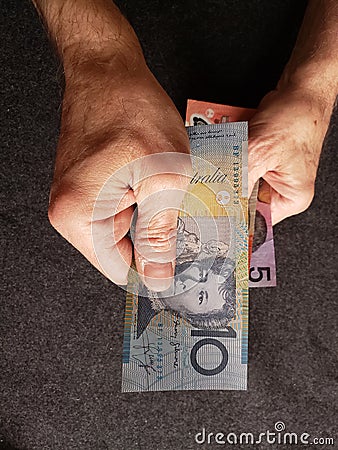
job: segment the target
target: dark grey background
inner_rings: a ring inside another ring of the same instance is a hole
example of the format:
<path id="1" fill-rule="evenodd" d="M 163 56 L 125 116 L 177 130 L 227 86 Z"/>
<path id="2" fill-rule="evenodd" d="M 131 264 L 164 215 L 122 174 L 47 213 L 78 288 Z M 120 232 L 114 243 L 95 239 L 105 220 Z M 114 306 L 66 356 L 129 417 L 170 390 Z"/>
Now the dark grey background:
<path id="1" fill-rule="evenodd" d="M 289 431 L 335 437 L 337 378 L 337 244 L 337 167 L 338 113 L 333 118 L 320 163 L 315 200 L 309 210 L 276 226 L 275 239 L 278 273 L 278 288 L 252 290 L 250 299 L 249 388 L 248 392 L 183 392 L 120 394 L 124 293 L 102 276 L 73 248 L 52 229 L 47 220 L 48 199 L 58 132 L 62 94 L 62 68 L 55 57 L 35 11 L 28 1 L 2 1 L 0 8 L 1 172 L 2 268 L 4 272 L 0 312 L 0 447 L 24 450 L 183 449 L 216 448 L 194 444 L 194 435 L 204 427 L 211 432 L 262 432 L 273 429 L 275 421 L 282 420 Z M 184 116 L 186 98 L 191 98 L 255 107 L 263 95 L 275 85 L 293 46 L 306 2 L 268 0 L 187 2 L 155 1 L 118 1 L 139 35 L 149 64 Z M 257 449 L 278 447 L 260 445 Z"/>

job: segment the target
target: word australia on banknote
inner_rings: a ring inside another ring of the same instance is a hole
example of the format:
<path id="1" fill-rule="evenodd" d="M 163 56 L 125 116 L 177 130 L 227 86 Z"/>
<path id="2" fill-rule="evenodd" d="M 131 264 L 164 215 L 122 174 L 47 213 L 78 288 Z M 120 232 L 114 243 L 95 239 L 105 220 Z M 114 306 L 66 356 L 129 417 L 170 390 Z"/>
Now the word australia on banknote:
<path id="1" fill-rule="evenodd" d="M 127 289 L 123 359 L 122 391 L 200 390 L 245 390 L 247 385 L 248 327 L 248 247 L 247 122 L 238 122 L 187 128 L 190 140 L 193 173 L 188 192 L 184 198 L 178 221 L 176 270 L 173 284 L 167 291 L 160 293 L 150 291 L 141 283 L 136 271 L 130 271 Z"/>
<path id="2" fill-rule="evenodd" d="M 271 287 L 276 286 L 276 267 L 274 247 L 273 232 L 271 217 L 270 200 L 266 194 L 257 199 L 258 183 L 257 183 L 249 200 L 249 254 L 251 251 L 249 274 L 249 287 Z M 188 100 L 186 114 L 186 125 L 194 126 L 215 123 L 233 122 L 245 120 L 248 121 L 252 118 L 256 111 L 255 109 L 237 107 L 193 100 Z"/>

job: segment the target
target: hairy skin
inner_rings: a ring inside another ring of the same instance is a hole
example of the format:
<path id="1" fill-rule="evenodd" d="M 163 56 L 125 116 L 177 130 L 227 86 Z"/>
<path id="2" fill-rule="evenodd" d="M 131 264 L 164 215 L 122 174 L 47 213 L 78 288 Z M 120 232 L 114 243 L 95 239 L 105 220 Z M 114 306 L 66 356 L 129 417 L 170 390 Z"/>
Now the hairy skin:
<path id="1" fill-rule="evenodd" d="M 338 90 L 338 60 L 335 55 L 338 47 L 338 3 L 334 0 L 311 0 L 309 4 L 294 50 L 275 90 L 267 94 L 260 103 L 258 110 L 249 123 L 249 193 L 260 176 L 270 185 L 272 221 L 275 224 L 288 217 L 299 213 L 308 208 L 313 198 L 316 174 L 323 143 Z"/>
<path id="2" fill-rule="evenodd" d="M 56 45 L 64 66 L 66 84 L 62 110 L 61 130 L 59 139 L 48 214 L 51 224 L 97 268 L 106 276 L 118 284 L 126 284 L 129 267 L 134 253 L 136 266 L 145 283 L 154 290 L 162 290 L 168 288 L 174 272 L 176 251 L 175 240 L 178 210 L 189 181 L 191 166 L 189 155 L 189 142 L 183 122 L 173 103 L 154 77 L 147 66 L 135 33 L 113 3 L 108 0 L 80 0 L 76 2 L 66 0 L 40 1 L 36 0 L 36 4 Z M 138 207 L 137 231 L 134 246 L 127 236 L 136 203 Z M 129 168 L 124 173 L 125 178 L 117 182 L 118 186 L 113 185 L 110 177 L 124 167 Z M 145 167 L 135 162 L 154 155 L 167 153 L 174 156 L 169 158 L 146 160 Z M 107 184 L 112 186 L 112 191 L 98 197 L 102 189 Z M 178 158 L 184 155 L 188 158 Z"/>
<path id="3" fill-rule="evenodd" d="M 173 104 L 143 62 L 137 68 L 137 74 L 128 71 L 116 77 L 109 66 L 90 69 L 95 72 L 89 78 L 87 68 L 81 67 L 81 74 L 74 72 L 66 84 L 62 115 L 61 133 L 58 146 L 54 178 L 51 193 L 49 216 L 54 227 L 89 259 L 94 265 L 119 284 L 125 284 L 132 256 L 132 246 L 130 240 L 125 236 L 129 230 L 135 203 L 141 203 L 143 199 L 158 192 L 151 216 L 155 215 L 151 221 L 149 216 L 146 224 L 139 223 L 139 227 L 148 228 L 147 240 L 157 253 L 168 249 L 170 234 L 176 229 L 177 211 L 160 212 L 166 200 L 160 199 L 164 187 L 185 190 L 190 179 L 186 176 L 190 171 L 189 163 L 180 168 L 180 173 L 168 173 L 168 167 L 159 168 L 156 175 L 131 187 L 127 179 L 122 201 L 114 215 L 114 226 L 115 240 L 111 244 L 111 258 L 113 263 L 118 257 L 120 270 L 114 274 L 102 266 L 99 255 L 95 251 L 91 240 L 93 208 L 102 187 L 113 173 L 137 159 L 163 152 L 172 152 L 189 153 L 189 142 L 182 120 Z M 172 251 L 167 265 L 155 264 L 153 278 L 169 278 L 173 273 L 175 256 Z M 106 198 L 104 204 L 96 203 L 96 212 L 107 221 L 113 213 L 107 210 Z M 109 227 L 101 226 L 101 232 L 109 236 L 112 231 Z M 137 257 L 136 261 L 140 272 L 144 273 Z M 150 255 L 150 261 L 156 261 L 156 255 Z M 149 283 L 156 289 L 158 282 Z M 177 202 L 181 201 L 181 197 L 177 197 Z M 175 248 L 172 242 L 170 249 Z M 156 277 L 157 272 L 162 276 Z"/>
<path id="4" fill-rule="evenodd" d="M 66 83 L 62 112 L 61 131 L 57 151 L 54 177 L 51 189 L 49 213 L 51 224 L 95 266 L 105 275 L 117 284 L 125 284 L 134 251 L 136 266 L 145 284 L 151 289 L 159 291 L 167 289 L 174 272 L 176 241 L 177 212 L 191 173 L 188 138 L 182 120 L 173 103 L 153 76 L 145 62 L 140 45 L 134 31 L 111 0 L 34 0 L 63 63 Z M 273 224 L 308 207 L 313 197 L 316 173 L 322 145 L 337 92 L 338 65 L 335 53 L 338 46 L 338 5 L 336 0 L 311 0 L 294 51 L 276 89 L 264 98 L 249 125 L 249 190 L 261 176 L 271 187 Z M 127 236 L 136 204 L 138 208 L 134 247 Z"/>

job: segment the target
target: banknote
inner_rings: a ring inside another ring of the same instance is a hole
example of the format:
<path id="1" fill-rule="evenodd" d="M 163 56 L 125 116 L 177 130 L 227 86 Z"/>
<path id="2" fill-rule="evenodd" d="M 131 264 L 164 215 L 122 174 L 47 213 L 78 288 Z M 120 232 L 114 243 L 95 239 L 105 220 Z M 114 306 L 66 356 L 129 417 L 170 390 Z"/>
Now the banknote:
<path id="1" fill-rule="evenodd" d="M 258 286 L 271 287 L 276 286 L 275 254 L 272 230 L 270 203 L 261 202 L 258 198 L 256 205 L 255 230 L 252 248 L 252 255 L 249 273 L 249 286 L 254 286 L 257 284 Z"/>
<path id="2" fill-rule="evenodd" d="M 141 281 L 135 269 L 130 271 L 127 289 L 122 371 L 122 391 L 207 390 L 245 390 L 247 385 L 248 332 L 248 245 L 247 122 L 209 124 L 202 127 L 187 127 L 190 143 L 193 172 L 188 191 L 181 206 L 178 220 L 175 276 L 171 287 L 162 293 L 150 291 Z"/>
<path id="3" fill-rule="evenodd" d="M 186 126 L 204 125 L 214 123 L 234 122 L 244 120 L 249 121 L 255 112 L 255 109 L 235 107 L 228 105 L 217 104 L 213 103 L 193 100 L 189 99 L 187 103 L 186 116 Z M 253 238 L 255 225 L 256 203 L 259 183 L 257 182 L 249 199 L 249 263 L 251 259 Z"/>
<path id="4" fill-rule="evenodd" d="M 186 116 L 186 126 L 205 125 L 212 123 L 218 124 L 219 123 L 235 122 L 240 121 L 248 121 L 252 118 L 256 111 L 255 109 L 237 107 L 194 100 L 189 99 L 187 103 Z"/>
<path id="5" fill-rule="evenodd" d="M 276 267 L 270 205 L 267 203 L 263 207 L 261 201 L 256 205 L 259 184 L 257 181 L 249 201 L 249 259 L 250 263 L 249 274 L 249 287 L 269 287 L 276 286 Z M 256 109 L 237 107 L 193 100 L 188 100 L 186 114 L 186 125 L 204 125 L 214 123 L 234 122 L 244 120 L 249 121 L 255 113 Z M 256 219 L 256 211 L 260 211 L 259 213 Z M 270 201 L 265 198 L 265 202 Z M 261 232 L 265 229 L 266 233 Z M 255 241 L 255 246 L 252 245 Z"/>

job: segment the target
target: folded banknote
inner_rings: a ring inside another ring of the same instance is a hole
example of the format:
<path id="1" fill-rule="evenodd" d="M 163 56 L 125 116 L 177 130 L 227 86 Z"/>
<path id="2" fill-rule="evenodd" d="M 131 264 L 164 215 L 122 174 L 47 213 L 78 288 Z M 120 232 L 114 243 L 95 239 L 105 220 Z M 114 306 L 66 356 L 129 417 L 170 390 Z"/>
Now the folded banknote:
<path id="1" fill-rule="evenodd" d="M 258 187 L 257 183 L 249 200 L 249 258 L 250 262 L 249 275 L 249 287 L 271 287 L 276 286 L 276 268 L 272 225 L 269 199 L 265 194 L 264 203 L 262 200 L 257 200 Z M 256 109 L 237 107 L 193 100 L 188 100 L 186 114 L 186 125 L 192 126 L 242 121 L 241 120 L 249 121 L 255 113 Z"/>
<path id="2" fill-rule="evenodd" d="M 141 281 L 135 269 L 130 271 L 127 289 L 122 371 L 122 391 L 207 390 L 245 390 L 247 385 L 248 329 L 248 161 L 247 147 L 248 141 L 247 122 L 208 124 L 202 127 L 187 127 L 190 143 L 193 174 L 179 214 L 177 235 L 176 266 L 174 280 L 170 288 L 163 292 L 151 292 Z"/>

